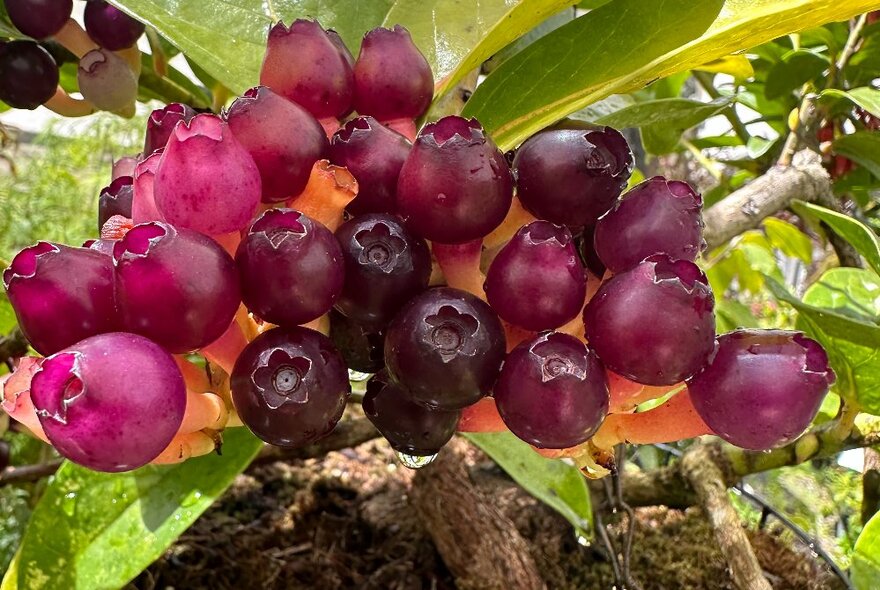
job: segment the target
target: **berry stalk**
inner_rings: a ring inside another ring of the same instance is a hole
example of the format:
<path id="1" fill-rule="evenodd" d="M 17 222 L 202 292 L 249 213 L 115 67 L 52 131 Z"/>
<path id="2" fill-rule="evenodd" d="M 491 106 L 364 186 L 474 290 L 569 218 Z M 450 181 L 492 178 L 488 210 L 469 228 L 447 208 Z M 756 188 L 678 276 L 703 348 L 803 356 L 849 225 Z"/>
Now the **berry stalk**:
<path id="1" fill-rule="evenodd" d="M 329 160 L 323 159 L 316 162 L 313 167 L 307 184 L 303 192 L 289 200 L 287 205 L 292 208 L 321 223 L 333 232 L 343 223 L 345 207 L 356 197 L 358 190 L 358 182 L 346 168 L 330 164 Z"/>
<path id="2" fill-rule="evenodd" d="M 445 277 L 448 286 L 466 291 L 485 301 L 486 297 L 483 287 L 485 278 L 480 268 L 482 249 L 482 240 L 478 239 L 460 244 L 451 245 L 434 242 L 432 246 L 433 254 Z"/>

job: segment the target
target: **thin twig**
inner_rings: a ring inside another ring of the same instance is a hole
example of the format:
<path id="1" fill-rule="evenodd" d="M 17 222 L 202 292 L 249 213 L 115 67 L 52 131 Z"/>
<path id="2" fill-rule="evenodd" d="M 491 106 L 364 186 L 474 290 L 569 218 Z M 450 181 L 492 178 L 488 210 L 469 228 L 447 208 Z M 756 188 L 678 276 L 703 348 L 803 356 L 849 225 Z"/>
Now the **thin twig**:
<path id="1" fill-rule="evenodd" d="M 43 463 L 11 467 L 6 469 L 0 473 L 0 487 L 13 484 L 27 483 L 37 481 L 55 473 L 62 463 L 61 458 Z"/>
<path id="2" fill-rule="evenodd" d="M 714 87 L 714 76 L 708 72 L 696 71 L 692 71 L 693 75 L 697 82 L 712 99 L 717 99 L 721 97 L 720 92 Z M 724 114 L 730 123 L 734 132 L 744 144 L 747 144 L 751 137 L 746 127 L 736 114 L 732 106 Z"/>

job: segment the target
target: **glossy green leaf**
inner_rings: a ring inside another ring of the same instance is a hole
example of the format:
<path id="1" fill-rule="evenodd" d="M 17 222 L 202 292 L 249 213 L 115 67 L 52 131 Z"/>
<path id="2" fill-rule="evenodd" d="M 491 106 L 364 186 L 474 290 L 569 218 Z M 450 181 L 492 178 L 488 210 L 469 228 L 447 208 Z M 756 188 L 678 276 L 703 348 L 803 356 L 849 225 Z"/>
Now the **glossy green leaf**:
<path id="1" fill-rule="evenodd" d="M 845 99 L 850 101 L 876 117 L 880 117 L 880 90 L 869 87 L 860 87 L 846 91 L 835 89 L 829 89 L 822 92 L 820 96 L 820 100 L 827 97 L 838 99 Z"/>
<path id="2" fill-rule="evenodd" d="M 466 437 L 480 448 L 505 470 L 518 484 L 531 494 L 558 512 L 570 522 L 580 534 L 586 537 L 592 537 L 592 515 L 589 491 L 584 477 L 577 468 L 560 460 L 547 459 L 538 454 L 527 444 L 509 432 L 495 433 L 465 434 Z"/>
<path id="3" fill-rule="evenodd" d="M 740 328 L 756 328 L 760 326 L 757 321 L 750 311 L 749 307 L 737 301 L 730 299 L 720 299 L 716 301 L 715 313 L 716 319 L 716 333 L 725 333 Z"/>
<path id="4" fill-rule="evenodd" d="M 857 220 L 853 218 L 820 206 L 796 200 L 793 204 L 793 209 L 800 214 L 809 217 L 825 222 L 833 231 L 842 237 L 856 249 L 876 272 L 880 273 L 880 240 L 872 230 Z"/>
<path id="5" fill-rule="evenodd" d="M 764 220 L 762 224 L 770 244 L 787 256 L 800 259 L 806 264 L 810 264 L 812 260 L 812 243 L 809 237 L 792 224 L 780 219 L 771 217 Z"/>
<path id="6" fill-rule="evenodd" d="M 880 133 L 863 131 L 843 136 L 835 140 L 832 147 L 835 153 L 849 158 L 869 170 L 874 175 L 880 178 Z"/>
<path id="7" fill-rule="evenodd" d="M 731 75 L 737 80 L 745 80 L 754 76 L 754 70 L 751 62 L 744 54 L 726 56 L 701 65 L 693 69 L 713 73 L 722 73 Z"/>
<path id="8" fill-rule="evenodd" d="M 178 466 L 148 466 L 129 473 L 117 474 L 96 473 L 68 462 L 61 467 L 34 511 L 15 562 L 3 581 L 2 590 L 87 590 L 121 588 L 155 559 L 227 488 L 237 474 L 244 470 L 263 444 L 243 427 L 226 431 L 222 456 L 212 455 L 190 460 Z"/>
<path id="9" fill-rule="evenodd" d="M 877 0 L 854 0 L 844 3 L 834 0 L 740 0 L 664 3 L 661 10 L 657 3 L 641 0 L 618 0 L 591 12 L 541 39 L 503 64 L 484 81 L 465 106 L 465 114 L 479 118 L 503 149 L 514 147 L 536 131 L 570 113 L 611 94 L 631 92 L 658 78 L 698 66 L 789 33 L 836 20 L 842 20 L 876 7 Z"/>
<path id="10" fill-rule="evenodd" d="M 9 333 L 17 324 L 15 313 L 4 289 L 0 294 L 0 337 Z"/>
<path id="11" fill-rule="evenodd" d="M 856 590 L 876 590 L 880 576 L 880 512 L 878 512 L 871 519 L 862 531 L 855 545 L 852 557 L 851 574 L 851 581 Z"/>
<path id="12" fill-rule="evenodd" d="M 810 51 L 803 50 L 792 52 L 781 61 L 771 67 L 766 76 L 764 91 L 766 98 L 774 100 L 801 87 L 805 83 L 821 75 L 829 66 L 828 60 Z"/>

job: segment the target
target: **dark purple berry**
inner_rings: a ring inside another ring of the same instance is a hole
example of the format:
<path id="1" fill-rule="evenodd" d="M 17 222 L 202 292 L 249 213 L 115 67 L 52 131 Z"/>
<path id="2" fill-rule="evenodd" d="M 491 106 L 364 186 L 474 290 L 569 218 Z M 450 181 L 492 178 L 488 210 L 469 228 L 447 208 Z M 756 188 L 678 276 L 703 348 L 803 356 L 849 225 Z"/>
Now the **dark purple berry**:
<path id="1" fill-rule="evenodd" d="M 607 368 L 633 381 L 654 386 L 673 385 L 690 377 L 702 367 L 713 348 L 715 323 L 713 312 L 714 298 L 705 275 L 694 263 L 657 254 L 647 259 L 630 270 L 617 274 L 603 284 L 585 308 L 584 317 L 587 340 Z"/>
<path id="2" fill-rule="evenodd" d="M 148 156 L 157 150 L 165 147 L 177 123 L 181 121 L 189 122 L 196 114 L 189 106 L 179 103 L 172 103 L 162 108 L 153 110 L 148 119 L 146 129 L 143 155 Z"/>
<path id="3" fill-rule="evenodd" d="M 6 11 L 13 25 L 24 34 L 35 39 L 44 39 L 55 35 L 67 22 L 71 15 L 73 5 L 72 0 L 5 0 Z"/>
<path id="4" fill-rule="evenodd" d="M 542 131 L 530 138 L 517 150 L 513 165 L 517 181 L 517 195 L 525 208 L 539 218 L 577 230 L 593 226 L 598 218 L 610 208 L 626 186 L 633 164 L 632 154 L 624 137 L 616 130 L 609 127 L 591 127 L 586 129 L 554 129 Z"/>
<path id="5" fill-rule="evenodd" d="M 354 81 L 352 68 L 346 56 L 342 53 L 333 40 L 316 21 L 297 19 L 288 29 L 281 21 L 270 29 L 267 44 L 267 49 L 260 74 L 260 84 L 269 87 L 276 93 L 299 104 L 318 119 L 344 116 L 351 111 Z"/>
<path id="6" fill-rule="evenodd" d="M 4 285 L 23 333 L 36 351 L 44 355 L 50 355 L 87 337 L 117 329 L 116 309 L 114 299 L 113 259 L 95 250 L 40 242 L 19 252 L 3 275 Z"/>
<path id="7" fill-rule="evenodd" d="M 829 388 L 835 381 L 835 375 L 828 363 L 827 354 L 819 343 L 798 332 L 775 330 L 750 330 L 742 329 L 720 336 L 706 366 L 688 382 L 688 389 L 695 408 L 700 416 L 717 435 L 734 445 L 753 450 L 767 450 L 790 443 L 801 435 L 814 419 Z"/>
<path id="8" fill-rule="evenodd" d="M 13 108 L 34 109 L 48 101 L 57 90 L 59 79 L 58 67 L 49 53 L 34 41 L 17 40 L 0 45 L 0 99 Z"/>
<path id="9" fill-rule="evenodd" d="M 149 222 L 134 227 L 113 247 L 116 270 L 116 295 L 122 322 L 126 330 L 148 337 L 173 353 L 184 353 L 202 348 L 221 336 L 231 323 L 241 301 L 235 265 L 232 259 L 220 245 L 204 234 L 160 222 Z"/>
<path id="10" fill-rule="evenodd" d="M 622 196 L 613 207 L 596 225 L 594 239 L 596 253 L 608 269 L 614 272 L 620 272 L 633 267 L 645 258 L 654 254 L 664 254 L 676 259 L 694 261 L 705 246 L 702 236 L 701 197 L 684 181 L 670 181 L 658 176 L 642 182 Z"/>
<path id="11" fill-rule="evenodd" d="M 431 69 L 427 61 L 415 45 L 407 29 L 396 24 L 393 29 L 377 28 L 370 31 L 364 36 L 357 61 L 354 66 L 354 107 L 359 114 L 372 116 L 382 122 L 401 118 L 415 119 L 423 115 L 430 105 L 433 95 L 433 79 Z"/>
<path id="12" fill-rule="evenodd" d="M 382 125 L 371 117 L 359 117 L 349 121 L 335 133 L 331 141 L 329 159 L 334 164 L 346 167 L 355 177 L 358 183 L 358 193 L 355 199 L 346 207 L 352 215 L 360 215 L 366 213 L 393 213 L 396 208 L 395 198 L 400 170 L 411 148 L 410 142 L 403 136 Z"/>
<path id="13" fill-rule="evenodd" d="M 335 237 L 326 227 L 297 211 L 289 209 L 270 209 L 255 221 L 240 244 L 235 256 L 240 278 L 243 301 L 249 310 L 265 321 L 285 327 L 293 327 L 316 319 L 330 310 L 343 288 L 344 270 L 342 251 Z"/>
<path id="14" fill-rule="evenodd" d="M 120 215 L 131 219 L 132 213 L 133 187 L 133 178 L 130 176 L 120 176 L 112 181 L 110 185 L 102 189 L 99 198 L 98 212 L 99 214 L 99 231 L 101 230 L 108 219 L 115 215 Z"/>
<path id="15" fill-rule="evenodd" d="M 305 188 L 313 166 L 317 160 L 326 158 L 329 146 L 325 132 L 316 119 L 307 111 L 298 105 L 276 94 L 264 86 L 258 86 L 247 91 L 233 102 L 224 115 L 235 137 L 254 159 L 261 176 L 263 202 L 280 202 L 297 195 Z"/>
<path id="16" fill-rule="evenodd" d="M 367 390 L 362 403 L 365 415 L 387 440 L 394 450 L 405 454 L 419 456 L 428 456 L 436 454 L 451 438 L 455 432 L 461 412 L 457 410 L 444 410 L 422 406 L 413 402 L 406 391 L 383 371 L 370 379 L 367 385 Z"/>
<path id="17" fill-rule="evenodd" d="M 169 444 L 181 425 L 186 405 L 186 390 L 182 375 L 172 356 L 150 340 L 133 334 L 117 332 L 95 336 L 84 340 L 48 358 L 31 382 L 31 396 L 41 424 L 50 441 L 59 453 L 70 460 L 94 470 L 109 472 L 128 471 L 139 467 L 156 458 Z"/>
<path id="18" fill-rule="evenodd" d="M 91 38 L 102 47 L 112 51 L 117 51 L 133 46 L 145 30 L 145 25 L 113 6 L 102 0 L 88 0 L 84 13 L 84 22 L 86 30 Z"/>
<path id="19" fill-rule="evenodd" d="M 276 328 L 261 334 L 245 348 L 236 362 L 231 378 L 231 386 L 234 405 L 241 419 L 256 436 L 271 444 L 289 447 L 302 446 L 316 441 L 331 432 L 342 415 L 350 389 L 347 370 L 343 360 L 328 338 L 315 331 L 300 327 L 288 329 Z"/>
<path id="20" fill-rule="evenodd" d="M 392 320 L 401 307 L 414 296 L 427 288 L 432 268 L 430 251 L 425 241 L 414 235 L 396 218 L 388 215 L 372 214 L 354 218 L 340 226 L 335 235 L 342 247 L 342 253 L 345 266 L 345 282 L 342 293 L 336 303 L 336 308 L 344 314 L 365 325 L 380 328 Z"/>
<path id="21" fill-rule="evenodd" d="M 490 392 L 504 358 L 506 347 L 504 330 L 500 321 L 488 304 L 466 291 L 445 287 L 428 290 L 411 300 L 401 311 L 387 329 L 385 343 L 385 358 L 389 374 L 407 390 L 414 401 L 423 405 L 450 410 L 459 409 L 472 404 Z"/>
<path id="22" fill-rule="evenodd" d="M 572 447 L 586 441 L 596 432 L 606 416 L 609 406 L 609 390 L 604 368 L 597 355 L 576 338 L 563 333 L 547 332 L 520 344 L 508 354 L 494 389 L 494 397 L 498 411 L 507 427 L 519 438 L 539 448 L 559 449 Z"/>
<path id="23" fill-rule="evenodd" d="M 488 302 L 501 318 L 511 323 L 531 331 L 538 331 L 556 328 L 577 317 L 583 306 L 586 293 L 586 275 L 576 252 L 571 234 L 567 228 L 539 220 L 522 227 L 498 254 L 489 267 L 484 286 Z"/>
<path id="24" fill-rule="evenodd" d="M 329 336 L 344 359 L 347 367 L 352 370 L 364 373 L 376 373 L 384 367 L 384 333 L 364 326 L 334 310 L 330 311 L 330 332 Z"/>
<path id="25" fill-rule="evenodd" d="M 77 79 L 80 91 L 84 97 L 91 102 L 99 109 L 109 111 L 118 111 L 128 108 L 132 108 L 137 97 L 138 87 L 138 78 L 126 62 L 112 51 L 105 48 L 100 48 L 88 52 L 81 58 L 77 71 Z"/>
<path id="26" fill-rule="evenodd" d="M 468 120 L 457 116 L 449 116 L 427 125 L 421 131 L 400 172 L 397 191 L 398 212 L 415 232 L 427 239 L 445 244 L 458 244 L 484 237 L 503 221 L 511 205 L 513 186 L 512 178 L 504 157 L 475 119 Z"/>

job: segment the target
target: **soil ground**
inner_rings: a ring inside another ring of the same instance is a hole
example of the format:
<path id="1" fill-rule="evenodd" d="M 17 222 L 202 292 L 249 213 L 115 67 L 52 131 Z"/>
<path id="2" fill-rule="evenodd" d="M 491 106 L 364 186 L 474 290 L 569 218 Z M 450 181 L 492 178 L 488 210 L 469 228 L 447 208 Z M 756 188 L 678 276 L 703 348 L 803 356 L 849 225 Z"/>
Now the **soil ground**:
<path id="1" fill-rule="evenodd" d="M 167 553 L 129 586 L 131 590 L 176 589 L 274 589 L 442 590 L 455 588 L 454 579 L 445 567 L 428 534 L 407 503 L 407 490 L 413 474 L 398 464 L 384 441 L 373 441 L 320 459 L 263 465 L 239 477 L 223 497 L 191 527 Z M 550 589 L 608 589 L 613 587 L 612 569 L 599 547 L 579 545 L 568 522 L 523 491 L 475 449 L 470 458 L 471 476 L 480 491 L 499 505 L 527 540 L 541 575 Z M 734 587 L 702 513 L 697 509 L 681 511 L 658 507 L 637 510 L 631 562 L 632 579 L 644 590 L 726 590 Z M 794 547 L 778 533 L 760 531 L 751 533 L 758 557 L 777 590 L 824 590 L 844 587 L 807 549 Z M 623 522 L 611 530 L 612 537 L 623 533 Z"/>

